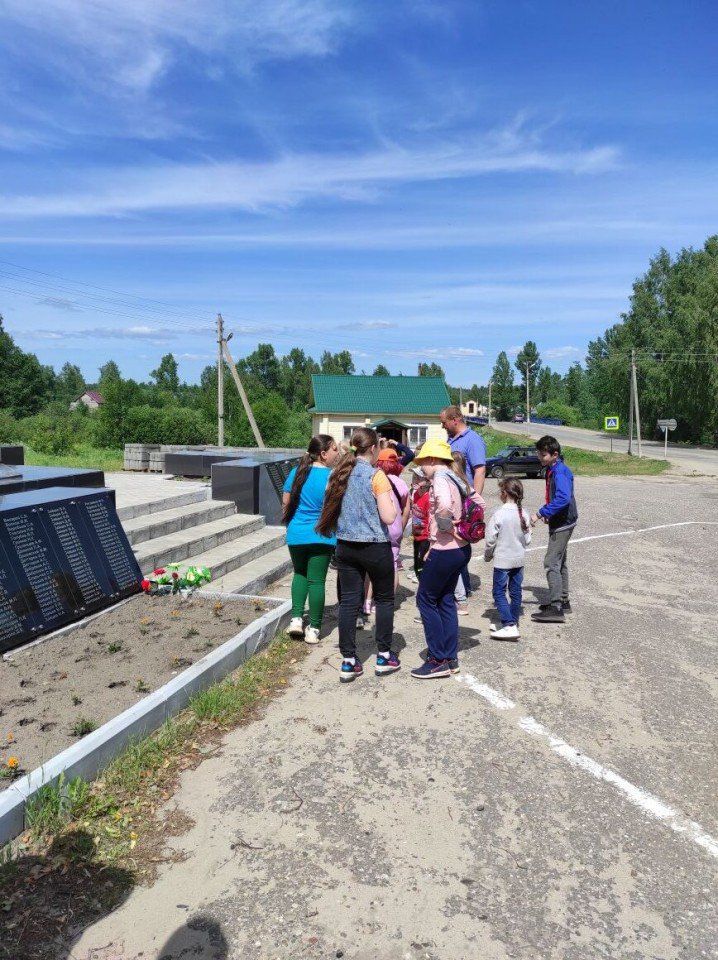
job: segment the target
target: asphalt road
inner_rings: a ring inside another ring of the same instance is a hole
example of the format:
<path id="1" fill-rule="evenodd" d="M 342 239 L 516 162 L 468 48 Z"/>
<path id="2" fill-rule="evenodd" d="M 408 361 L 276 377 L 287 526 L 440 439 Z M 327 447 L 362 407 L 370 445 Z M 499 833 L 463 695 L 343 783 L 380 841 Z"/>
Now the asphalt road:
<path id="1" fill-rule="evenodd" d="M 136 889 L 122 907 L 85 932 L 73 949 L 72 960 L 154 960 L 159 956 L 260 960 L 344 957 L 348 960 L 690 960 L 717 956 L 716 878 L 718 863 L 718 710 L 715 545 L 718 529 L 718 491 L 712 481 L 665 477 L 579 479 L 577 487 L 581 518 L 570 552 L 574 613 L 565 626 L 538 627 L 525 616 L 519 644 L 498 643 L 487 636 L 491 607 L 486 564 L 475 556 L 471 570 L 485 577 L 462 624 L 462 675 L 442 681 L 415 682 L 408 675 L 424 646 L 412 595 L 405 589 L 396 620 L 396 640 L 406 670 L 379 680 L 371 670 L 349 687 L 338 684 L 335 620 L 329 610 L 326 638 L 305 662 L 284 696 L 270 705 L 263 718 L 227 735 L 223 754 L 186 775 L 175 801 L 196 825 L 173 842 L 186 859 L 165 866 L 152 889 Z M 542 553 L 547 533 L 540 528 L 527 564 L 524 596 L 527 613 L 543 595 Z M 528 506 L 541 502 L 542 484 L 528 482 Z M 162 948 L 172 937 L 182 948 L 165 955 Z M 372 635 L 364 634 L 362 649 L 369 658 Z"/>
<path id="2" fill-rule="evenodd" d="M 507 422 L 496 422 L 492 424 L 498 430 L 526 435 L 537 438 L 547 433 L 554 435 L 562 443 L 584 449 L 604 451 L 609 452 L 611 445 L 610 436 L 602 432 L 562 426 L 550 426 L 543 424 L 518 424 Z M 684 472 L 718 476 L 718 449 L 714 450 L 695 447 L 671 446 L 669 433 L 668 460 Z M 665 456 L 663 442 L 642 440 L 642 455 L 661 459 Z M 628 438 L 616 436 L 613 440 L 613 451 L 627 453 Z M 634 454 L 637 446 L 634 439 Z"/>

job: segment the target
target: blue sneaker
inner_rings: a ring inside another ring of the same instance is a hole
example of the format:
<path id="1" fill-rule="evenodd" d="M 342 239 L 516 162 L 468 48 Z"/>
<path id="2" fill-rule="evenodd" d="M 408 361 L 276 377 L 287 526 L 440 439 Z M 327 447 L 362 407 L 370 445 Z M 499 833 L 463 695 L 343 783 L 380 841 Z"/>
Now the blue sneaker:
<path id="1" fill-rule="evenodd" d="M 417 679 L 427 679 L 448 677 L 452 674 L 448 660 L 439 661 L 430 656 L 423 665 L 411 671 L 411 676 Z"/>
<path id="2" fill-rule="evenodd" d="M 390 652 L 389 656 L 385 657 L 381 655 L 377 655 L 376 661 L 375 672 L 376 676 L 392 673 L 398 671 L 401 665 L 399 660 L 395 653 Z"/>
<path id="3" fill-rule="evenodd" d="M 353 665 L 347 661 L 343 661 L 340 670 L 340 682 L 345 683 L 350 683 L 363 674 L 363 667 L 361 662 L 357 659 Z"/>
<path id="4" fill-rule="evenodd" d="M 458 658 L 453 658 L 448 661 L 451 674 L 455 674 L 460 673 L 460 669 L 461 670 Z"/>

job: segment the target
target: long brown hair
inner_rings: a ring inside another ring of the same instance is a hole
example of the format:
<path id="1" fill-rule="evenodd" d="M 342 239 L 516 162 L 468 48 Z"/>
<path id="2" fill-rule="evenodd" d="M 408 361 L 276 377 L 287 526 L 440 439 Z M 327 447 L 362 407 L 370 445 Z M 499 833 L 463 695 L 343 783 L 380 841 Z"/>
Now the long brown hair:
<path id="1" fill-rule="evenodd" d="M 452 463 L 448 465 L 451 471 L 461 482 L 464 492 L 464 496 L 468 496 L 472 491 L 467 482 L 466 476 L 466 457 L 459 451 L 452 452 Z"/>
<path id="2" fill-rule="evenodd" d="M 320 434 L 311 438 L 307 451 L 298 464 L 292 485 L 289 499 L 283 511 L 283 521 L 286 525 L 291 521 L 298 507 L 302 490 L 312 467 L 320 458 L 321 454 L 330 449 L 335 443 L 334 438 L 328 435 Z"/>
<path id="3" fill-rule="evenodd" d="M 524 495 L 524 490 L 522 482 L 515 478 L 502 479 L 499 483 L 500 488 L 504 491 L 509 499 L 516 503 L 519 514 L 521 529 L 525 533 L 529 530 L 528 525 L 524 516 L 522 508 L 522 503 Z"/>
<path id="4" fill-rule="evenodd" d="M 358 455 L 364 455 L 373 447 L 378 445 L 378 436 L 375 430 L 362 427 L 357 429 L 352 433 L 350 450 L 339 462 L 333 471 L 326 489 L 323 508 L 321 515 L 315 529 L 323 536 L 331 536 L 336 529 L 344 495 L 346 491 L 351 474 L 356 464 Z"/>

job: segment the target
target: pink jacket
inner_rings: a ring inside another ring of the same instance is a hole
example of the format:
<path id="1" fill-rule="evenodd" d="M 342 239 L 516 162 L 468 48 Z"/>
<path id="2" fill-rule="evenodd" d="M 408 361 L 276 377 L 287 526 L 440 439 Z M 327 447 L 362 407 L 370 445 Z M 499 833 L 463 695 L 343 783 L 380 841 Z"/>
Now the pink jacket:
<path id="1" fill-rule="evenodd" d="M 432 481 L 430 497 L 430 538 L 432 550 L 446 550 L 464 547 L 467 542 L 457 536 L 453 527 L 449 530 L 440 530 L 436 518 L 451 517 L 455 522 L 461 518 L 462 510 L 462 498 L 456 482 L 449 476 L 450 472 L 448 468 L 437 470 Z"/>

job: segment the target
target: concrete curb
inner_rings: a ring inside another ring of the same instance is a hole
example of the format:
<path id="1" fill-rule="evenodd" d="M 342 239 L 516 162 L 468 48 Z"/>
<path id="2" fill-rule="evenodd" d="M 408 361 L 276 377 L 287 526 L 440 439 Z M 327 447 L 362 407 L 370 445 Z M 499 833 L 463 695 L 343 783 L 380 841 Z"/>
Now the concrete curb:
<path id="1" fill-rule="evenodd" d="M 270 642 L 289 621 L 291 612 L 291 601 L 275 598 L 249 597 L 263 602 L 271 609 L 230 639 L 161 687 L 39 767 L 15 782 L 0 794 L 0 845 L 9 841 L 25 830 L 25 804 L 44 785 L 54 783 L 63 774 L 68 781 L 79 776 L 87 780 L 92 779 L 132 741 L 146 736 L 187 705 L 191 697 L 225 677 Z M 248 599 L 248 595 L 202 591 L 202 597 L 215 597 L 229 602 Z"/>

